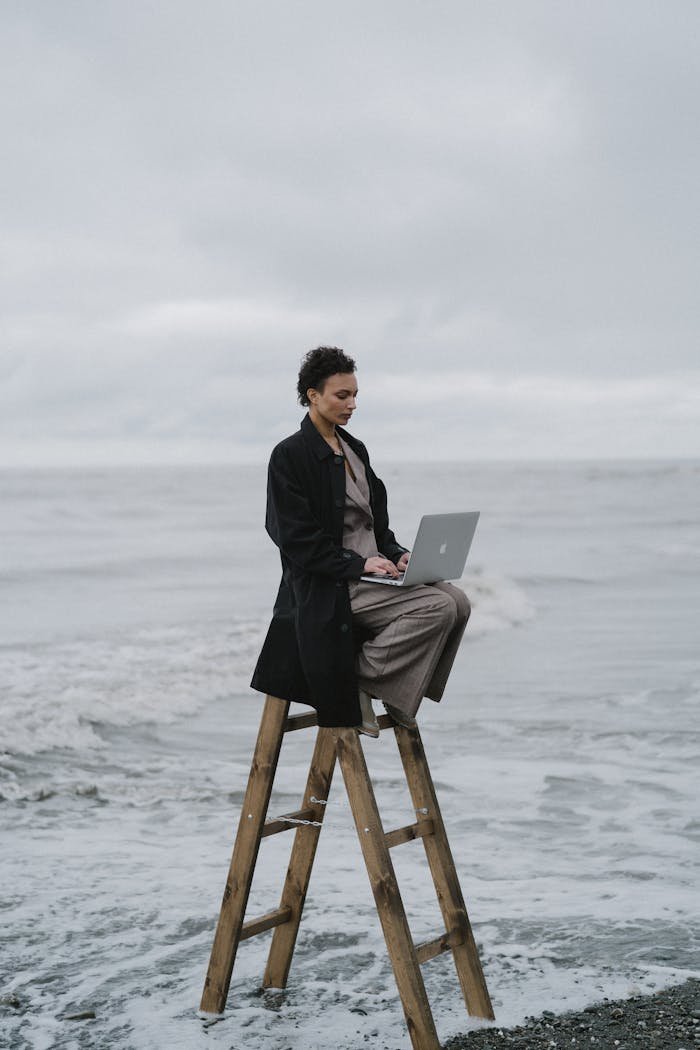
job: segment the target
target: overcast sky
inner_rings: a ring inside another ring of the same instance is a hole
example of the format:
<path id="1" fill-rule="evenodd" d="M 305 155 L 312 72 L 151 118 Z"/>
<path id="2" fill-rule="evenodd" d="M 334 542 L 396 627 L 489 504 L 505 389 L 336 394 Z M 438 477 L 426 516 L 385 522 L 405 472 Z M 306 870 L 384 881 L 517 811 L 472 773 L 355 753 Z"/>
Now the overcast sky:
<path id="1" fill-rule="evenodd" d="M 1 106 L 0 464 L 266 460 L 273 443 L 300 426 L 295 383 L 302 353 L 321 343 L 340 345 L 358 362 L 359 407 L 350 429 L 368 444 L 373 459 L 700 456 L 700 332 L 698 187 L 700 183 L 699 0 L 550 2 L 259 0 L 20 2 L 2 3 Z"/>

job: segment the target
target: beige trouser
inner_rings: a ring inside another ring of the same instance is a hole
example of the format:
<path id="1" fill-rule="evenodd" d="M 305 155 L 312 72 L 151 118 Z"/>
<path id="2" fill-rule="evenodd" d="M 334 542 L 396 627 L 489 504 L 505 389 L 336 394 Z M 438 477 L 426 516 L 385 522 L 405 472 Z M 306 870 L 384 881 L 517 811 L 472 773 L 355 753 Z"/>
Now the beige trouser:
<path id="1" fill-rule="evenodd" d="M 349 589 L 353 619 L 376 632 L 375 637 L 365 643 L 356 657 L 356 670 L 360 687 L 412 716 L 417 712 L 423 696 L 438 702 L 442 696 L 471 611 L 467 596 L 459 587 L 447 582 L 405 587 L 396 587 L 364 581 L 350 581 Z"/>

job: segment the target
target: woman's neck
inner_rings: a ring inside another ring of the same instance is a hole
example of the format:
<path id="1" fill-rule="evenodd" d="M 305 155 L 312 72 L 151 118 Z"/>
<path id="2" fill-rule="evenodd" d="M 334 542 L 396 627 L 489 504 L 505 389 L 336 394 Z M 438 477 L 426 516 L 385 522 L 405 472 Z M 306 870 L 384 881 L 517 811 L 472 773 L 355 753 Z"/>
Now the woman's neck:
<path id="1" fill-rule="evenodd" d="M 336 432 L 335 424 L 330 423 L 316 412 L 310 410 L 309 414 L 312 422 L 323 438 L 328 442 L 332 444 L 340 444 Z"/>

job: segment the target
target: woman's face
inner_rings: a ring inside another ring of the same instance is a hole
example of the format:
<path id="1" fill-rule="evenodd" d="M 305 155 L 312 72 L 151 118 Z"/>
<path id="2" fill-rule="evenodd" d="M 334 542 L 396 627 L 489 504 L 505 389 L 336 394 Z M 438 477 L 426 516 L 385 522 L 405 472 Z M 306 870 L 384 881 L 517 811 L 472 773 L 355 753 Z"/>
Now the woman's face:
<path id="1" fill-rule="evenodd" d="M 315 413 L 331 425 L 339 425 L 344 426 L 349 420 L 356 408 L 356 398 L 358 391 L 357 383 L 353 373 L 338 373 L 327 377 L 322 391 L 311 388 L 306 392 L 311 403 L 310 410 L 312 417 Z"/>

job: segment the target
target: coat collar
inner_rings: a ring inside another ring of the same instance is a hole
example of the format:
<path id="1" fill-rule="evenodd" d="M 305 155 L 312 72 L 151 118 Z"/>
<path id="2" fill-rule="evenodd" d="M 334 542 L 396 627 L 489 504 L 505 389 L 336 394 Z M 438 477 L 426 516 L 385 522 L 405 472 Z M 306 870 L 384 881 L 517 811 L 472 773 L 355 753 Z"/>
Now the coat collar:
<path id="1" fill-rule="evenodd" d="M 320 460 L 324 459 L 326 456 L 333 455 L 333 450 L 321 435 L 311 420 L 308 411 L 301 421 L 300 428 L 305 438 Z M 362 444 L 343 428 L 336 426 L 336 430 L 345 441 L 360 455 L 360 449 L 363 448 Z"/>
<path id="2" fill-rule="evenodd" d="M 348 474 L 345 479 L 346 485 L 346 497 L 353 502 L 364 511 L 372 514 L 371 498 L 364 465 L 361 459 L 350 445 L 346 441 L 348 459 L 357 476 L 357 480 L 353 480 L 352 476 Z M 340 439 L 345 440 L 342 434 Z"/>

